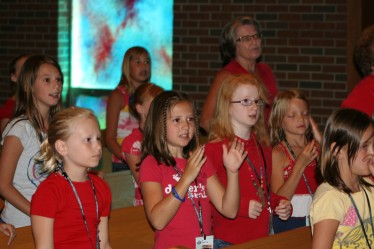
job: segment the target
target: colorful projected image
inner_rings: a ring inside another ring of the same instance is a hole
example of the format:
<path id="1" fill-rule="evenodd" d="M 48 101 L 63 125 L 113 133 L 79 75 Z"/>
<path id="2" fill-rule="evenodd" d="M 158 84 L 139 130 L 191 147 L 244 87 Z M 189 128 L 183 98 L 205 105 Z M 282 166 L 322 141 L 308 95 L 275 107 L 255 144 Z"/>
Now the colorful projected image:
<path id="1" fill-rule="evenodd" d="M 71 61 L 71 87 L 76 88 L 101 89 L 114 89 L 118 84 L 121 72 L 121 67 L 123 56 L 126 50 L 133 46 L 141 46 L 147 49 L 151 55 L 152 67 L 152 74 L 151 81 L 156 84 L 161 86 L 165 89 L 172 89 L 172 41 L 173 19 L 173 0 L 131 0 L 124 1 L 112 0 L 100 1 L 88 0 L 86 1 L 74 0 L 72 8 L 72 38 Z"/>
<path id="2" fill-rule="evenodd" d="M 124 54 L 128 48 L 135 46 L 141 46 L 147 49 L 151 57 L 151 82 L 163 87 L 165 90 L 172 89 L 172 42 L 173 20 L 173 0 L 127 0 L 123 1 L 115 0 L 98 1 L 92 0 L 81 1 L 73 0 L 72 5 L 71 58 L 71 87 L 75 94 L 71 100 L 73 105 L 91 108 L 101 120 L 104 116 L 104 121 L 100 121 L 101 128 L 105 129 L 105 109 L 106 103 L 102 102 L 107 96 L 96 96 L 89 100 L 85 90 L 112 90 L 118 85 L 121 74 L 121 67 Z"/>

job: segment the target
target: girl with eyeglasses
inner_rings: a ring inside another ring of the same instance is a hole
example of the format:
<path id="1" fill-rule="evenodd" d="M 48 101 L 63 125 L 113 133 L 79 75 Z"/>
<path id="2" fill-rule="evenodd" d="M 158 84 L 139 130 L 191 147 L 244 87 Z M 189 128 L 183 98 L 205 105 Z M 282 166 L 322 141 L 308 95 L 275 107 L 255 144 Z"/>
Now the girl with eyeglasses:
<path id="1" fill-rule="evenodd" d="M 273 221 L 275 234 L 281 232 L 308 225 L 309 223 L 309 208 L 311 204 L 313 196 L 317 187 L 317 181 L 315 173 L 320 152 L 319 144 L 321 140 L 321 135 L 317 126 L 310 115 L 309 110 L 309 103 L 304 94 L 297 90 L 287 90 L 279 93 L 275 99 L 269 121 L 271 142 L 273 147 L 272 154 L 273 167 L 272 171 L 271 186 L 272 191 L 291 200 L 293 207 L 293 213 L 291 218 L 286 221 L 281 220 L 275 217 Z"/>
<path id="2" fill-rule="evenodd" d="M 215 208 L 212 208 L 213 228 L 215 239 L 215 248 L 219 248 L 248 241 L 267 236 L 272 233 L 271 226 L 271 220 L 274 213 L 286 221 L 291 212 L 290 202 L 286 198 L 273 194 L 269 186 L 271 178 L 272 165 L 270 144 L 264 120 L 264 106 L 267 101 L 266 91 L 259 79 L 252 75 L 231 75 L 224 80 L 219 90 L 215 111 L 209 136 L 209 141 L 205 146 L 205 154 L 208 162 L 214 165 L 220 181 L 225 187 L 229 181 L 224 166 L 222 156 L 223 146 L 227 146 L 237 139 L 244 144 L 244 149 L 248 155 L 241 165 L 239 172 L 240 200 L 239 212 L 235 219 L 229 219 L 218 213 Z"/>
<path id="3" fill-rule="evenodd" d="M 209 132 L 212 118 L 216 107 L 215 105 L 218 91 L 224 79 L 231 74 L 248 74 L 255 75 L 260 78 L 268 93 L 267 95 L 268 103 L 264 106 L 265 112 L 265 119 L 267 122 L 270 112 L 272 103 L 277 93 L 277 85 L 275 77 L 270 67 L 264 63 L 259 62 L 262 52 L 263 37 L 260 25 L 253 17 L 247 16 L 240 16 L 229 22 L 225 25 L 221 33 L 220 42 L 220 49 L 224 67 L 217 73 L 211 86 L 204 104 L 200 119 L 200 126 L 207 132 Z"/>

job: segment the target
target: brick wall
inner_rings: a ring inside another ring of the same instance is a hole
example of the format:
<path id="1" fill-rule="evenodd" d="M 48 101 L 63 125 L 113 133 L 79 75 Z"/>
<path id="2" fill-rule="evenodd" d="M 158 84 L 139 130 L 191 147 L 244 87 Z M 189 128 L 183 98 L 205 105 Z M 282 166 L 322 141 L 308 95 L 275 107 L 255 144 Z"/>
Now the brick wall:
<path id="1" fill-rule="evenodd" d="M 347 8 L 346 1 L 339 0 L 190 0 L 174 0 L 174 22 L 173 75 L 174 89 L 188 92 L 195 98 L 200 109 L 215 74 L 221 66 L 218 45 L 218 41 L 221 29 L 226 22 L 239 15 L 253 15 L 260 23 L 265 34 L 262 60 L 273 68 L 280 89 L 293 88 L 299 88 L 308 96 L 312 105 L 312 113 L 318 123 L 322 125 L 332 111 L 338 108 L 347 91 L 346 74 L 346 44 Z M 46 0 L 42 1 L 14 0 L 10 1 L 0 1 L 0 85 L 1 89 L 0 104 L 7 98 L 8 78 L 8 64 L 10 59 L 22 52 L 39 53 L 45 53 L 60 59 L 60 63 L 67 68 L 69 57 L 69 5 L 67 0 Z M 57 49 L 57 36 L 62 37 L 62 49 Z M 58 5 L 63 16 L 58 20 Z M 58 22 L 62 28 L 62 33 L 57 33 Z M 64 72 L 64 76 L 68 76 L 68 72 Z"/>
<path id="2" fill-rule="evenodd" d="M 174 54 L 173 63 L 174 85 L 176 89 L 192 93 L 201 108 L 207 92 L 215 74 L 221 65 L 218 42 L 221 29 L 227 21 L 241 15 L 253 15 L 261 24 L 264 34 L 262 61 L 269 64 L 275 73 L 280 89 L 299 88 L 307 95 L 312 105 L 311 112 L 318 123 L 322 125 L 333 110 L 338 108 L 347 91 L 346 76 L 346 37 L 347 15 L 346 2 L 337 0 L 246 0 L 217 1 L 211 0 L 202 0 L 187 4 L 182 0 L 176 0 L 174 10 L 175 17 L 174 26 Z"/>
<path id="3" fill-rule="evenodd" d="M 31 53 L 29 54 L 42 53 L 57 57 L 57 30 L 57 20 L 58 14 L 57 1 L 45 1 L 9 0 L 0 1 L 0 90 L 0 102 L 3 103 L 9 96 L 9 62 L 15 57 L 23 53 Z"/>

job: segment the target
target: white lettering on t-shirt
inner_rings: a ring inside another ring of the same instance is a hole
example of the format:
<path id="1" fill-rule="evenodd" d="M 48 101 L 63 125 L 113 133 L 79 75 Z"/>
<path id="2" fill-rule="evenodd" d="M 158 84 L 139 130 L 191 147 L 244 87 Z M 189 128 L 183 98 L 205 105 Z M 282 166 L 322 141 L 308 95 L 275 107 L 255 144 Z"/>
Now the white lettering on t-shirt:
<path id="1" fill-rule="evenodd" d="M 206 187 L 201 183 L 197 184 L 199 185 L 191 185 L 188 190 L 188 191 L 192 197 L 193 198 L 208 198 L 208 197 L 205 190 L 206 190 Z M 170 194 L 171 192 L 172 186 L 173 185 L 169 184 L 165 187 L 165 194 Z"/>

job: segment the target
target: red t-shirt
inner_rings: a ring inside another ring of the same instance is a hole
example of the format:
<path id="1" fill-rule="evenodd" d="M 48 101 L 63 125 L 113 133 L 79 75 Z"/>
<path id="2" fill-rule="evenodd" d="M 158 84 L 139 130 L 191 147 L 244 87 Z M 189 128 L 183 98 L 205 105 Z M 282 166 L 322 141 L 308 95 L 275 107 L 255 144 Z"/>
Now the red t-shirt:
<path id="1" fill-rule="evenodd" d="M 307 180 L 305 181 L 304 177 L 302 177 L 298 184 L 296 189 L 295 194 L 310 194 L 308 187 L 308 185 L 311 191 L 313 195 L 314 194 L 318 186 L 315 173 L 316 167 L 317 167 L 316 160 L 313 160 L 310 164 L 305 167 L 304 173 L 305 177 Z M 288 159 L 289 160 L 289 164 L 284 169 L 284 180 L 288 179 L 291 175 L 295 165 L 296 161 L 283 143 L 280 143 L 274 147 L 276 149 L 283 153 Z"/>
<path id="2" fill-rule="evenodd" d="M 195 238 L 201 236 L 199 222 L 191 200 L 189 199 L 186 193 L 186 199 L 179 208 L 176 214 L 165 228 L 161 231 L 157 230 L 155 232 L 155 243 L 154 248 L 161 249 L 179 246 L 183 246 L 189 248 L 195 248 Z M 172 186 L 176 185 L 180 178 L 178 174 L 172 166 L 166 166 L 165 164 L 159 165 L 153 156 L 149 156 L 145 158 L 140 167 L 140 185 L 144 182 L 156 182 L 160 183 L 163 191 L 163 196 L 165 197 L 171 193 Z M 204 232 L 207 236 L 212 234 L 211 227 L 211 213 L 209 201 L 210 201 L 206 191 L 207 179 L 215 174 L 212 166 L 206 163 L 202 168 L 197 179 L 197 185 L 192 183 L 189 190 L 193 197 L 196 206 L 198 207 L 199 199 L 202 208 L 203 226 Z M 176 158 L 176 168 L 182 173 L 186 167 L 187 159 Z"/>
<path id="3" fill-rule="evenodd" d="M 351 108 L 359 110 L 368 114 L 371 118 L 374 113 L 374 75 L 369 75 L 365 77 L 354 87 L 354 88 L 348 96 L 342 103 L 341 107 L 344 108 Z"/>
<path id="4" fill-rule="evenodd" d="M 57 173 L 52 173 L 47 179 L 40 184 L 32 198 L 31 205 L 31 215 L 36 215 L 54 219 L 54 248 L 68 248 L 91 249 L 93 248 L 88 236 L 79 205 L 75 195 L 69 183 L 64 177 Z M 81 201 L 93 244 L 95 246 L 98 222 L 96 219 L 96 206 L 92 187 L 90 181 L 88 180 L 84 182 L 73 182 Z M 110 215 L 111 193 L 108 184 L 98 177 L 94 175 L 90 175 L 94 185 L 98 202 L 98 213 L 99 217 L 106 217 Z"/>
<path id="5" fill-rule="evenodd" d="M 215 238 L 223 240 L 230 243 L 237 244 L 267 236 L 269 231 L 270 214 L 267 208 L 263 208 L 261 214 L 255 219 L 249 218 L 249 201 L 254 200 L 261 202 L 258 192 L 252 181 L 254 178 L 258 185 L 260 185 L 254 173 L 250 168 L 248 163 L 245 159 L 239 171 L 240 205 L 238 215 L 235 219 L 228 219 L 223 216 L 212 206 L 213 223 L 213 230 Z M 262 146 L 266 163 L 266 175 L 265 172 L 265 167 L 262 162 L 261 150 L 256 148 L 255 135 L 253 132 L 249 140 L 243 140 L 238 137 L 238 139 L 244 142 L 246 151 L 248 152 L 248 156 L 251 160 L 257 172 L 260 174 L 260 163 L 262 166 L 263 182 L 265 193 L 267 193 L 267 186 L 266 182 L 270 185 L 271 176 L 272 156 L 272 152 L 271 148 L 263 145 Z M 223 164 L 223 153 L 222 144 L 228 144 L 228 140 L 224 140 L 217 142 L 210 142 L 205 145 L 205 154 L 208 160 L 215 168 L 219 179 L 223 186 L 227 187 L 227 176 L 225 168 Z M 286 199 L 271 193 L 271 208 L 274 209 L 279 203 L 280 199 Z"/>
<path id="6" fill-rule="evenodd" d="M 141 155 L 141 149 L 143 137 L 143 135 L 139 128 L 134 128 L 136 129 L 133 129 L 132 133 L 125 138 L 122 143 L 122 152 L 133 155 Z M 133 177 L 133 181 L 135 190 L 135 195 L 134 206 L 143 205 L 143 203 L 140 189 L 134 178 Z"/>
<path id="7" fill-rule="evenodd" d="M 269 95 L 268 97 L 269 103 L 270 104 L 265 107 L 265 120 L 267 124 L 267 120 L 268 121 L 273 103 L 278 91 L 277 86 L 276 79 L 270 67 L 267 65 L 263 63 L 257 63 L 255 67 L 256 73 L 261 79 L 262 79 L 263 83 L 268 91 Z M 221 70 L 225 70 L 233 74 L 251 74 L 244 68 L 234 59 Z"/>

